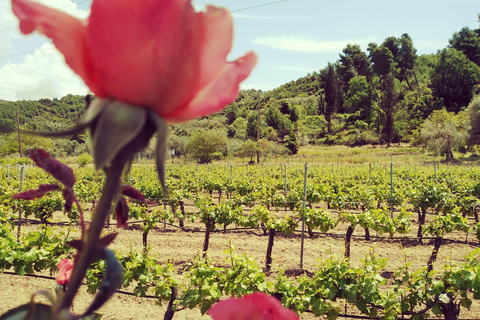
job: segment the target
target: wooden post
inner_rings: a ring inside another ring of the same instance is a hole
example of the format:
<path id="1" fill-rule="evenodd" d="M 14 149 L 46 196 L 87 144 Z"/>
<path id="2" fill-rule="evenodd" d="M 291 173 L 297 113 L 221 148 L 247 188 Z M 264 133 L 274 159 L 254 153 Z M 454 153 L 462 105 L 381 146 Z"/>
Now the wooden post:
<path id="1" fill-rule="evenodd" d="M 257 143 L 260 139 L 260 93 L 258 93 L 257 106 Z M 258 164 L 259 164 L 260 158 L 260 151 L 257 144 L 257 163 Z"/>
<path id="2" fill-rule="evenodd" d="M 301 246 L 300 265 L 300 269 L 303 269 L 303 257 L 304 251 L 305 225 L 304 219 L 302 216 L 302 223 L 301 242 Z M 308 163 L 305 163 L 304 172 L 304 189 L 303 200 L 302 209 L 305 210 L 306 200 L 307 183 L 307 179 Z"/>
<path id="3" fill-rule="evenodd" d="M 18 221 L 18 227 L 17 238 L 17 242 L 21 241 L 20 240 L 21 229 L 22 221 L 22 209 L 19 209 L 18 216 L 19 216 Z M 24 178 L 24 168 L 22 165 L 21 169 L 20 184 L 20 192 L 23 192 Z"/>
<path id="4" fill-rule="evenodd" d="M 22 148 L 21 137 L 20 129 L 19 118 L 19 114 L 17 109 L 16 113 L 17 127 L 18 136 L 19 146 L 19 153 L 21 158 L 23 158 Z"/>

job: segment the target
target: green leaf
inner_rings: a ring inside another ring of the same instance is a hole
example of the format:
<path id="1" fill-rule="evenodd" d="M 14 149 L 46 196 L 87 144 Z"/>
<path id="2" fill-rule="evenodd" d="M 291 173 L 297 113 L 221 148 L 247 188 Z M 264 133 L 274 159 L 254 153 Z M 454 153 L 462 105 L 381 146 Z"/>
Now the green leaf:
<path id="1" fill-rule="evenodd" d="M 219 299 L 221 296 L 222 295 L 220 290 L 215 286 L 213 287 L 211 287 L 209 292 L 212 298 L 217 299 Z"/>
<path id="2" fill-rule="evenodd" d="M 442 293 L 444 289 L 444 285 L 443 281 L 433 281 L 433 294 L 438 294 Z"/>
<path id="3" fill-rule="evenodd" d="M 442 314 L 442 310 L 438 303 L 435 303 L 432 308 L 432 312 L 437 315 L 438 315 Z"/>
<path id="4" fill-rule="evenodd" d="M 53 320 L 53 313 L 51 307 L 47 305 L 38 303 L 30 303 L 23 305 L 16 308 L 12 309 L 6 313 L 0 316 L 0 320 Z"/>

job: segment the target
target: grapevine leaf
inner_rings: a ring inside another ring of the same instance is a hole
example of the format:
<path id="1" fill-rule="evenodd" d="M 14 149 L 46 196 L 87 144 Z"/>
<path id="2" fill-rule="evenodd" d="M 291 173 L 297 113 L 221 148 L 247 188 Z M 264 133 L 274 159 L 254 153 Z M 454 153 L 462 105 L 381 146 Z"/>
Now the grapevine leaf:
<path id="1" fill-rule="evenodd" d="M 41 184 L 43 185 L 39 185 L 38 189 L 34 190 L 34 189 L 19 193 L 12 197 L 15 199 L 31 200 L 39 198 L 43 196 L 47 193 L 53 191 L 59 191 L 60 189 L 59 185 L 57 184 Z"/>
<path id="2" fill-rule="evenodd" d="M 55 158 L 51 158 L 49 154 L 45 150 L 39 149 L 34 149 L 30 151 L 30 153 L 32 159 L 39 167 L 43 169 L 68 188 L 72 188 L 76 180 L 72 169 Z"/>
<path id="3" fill-rule="evenodd" d="M 432 312 L 437 315 L 438 315 L 442 314 L 442 310 L 438 303 L 435 303 L 432 308 Z"/>
<path id="4" fill-rule="evenodd" d="M 439 294 L 443 292 L 444 290 L 444 285 L 443 281 L 437 280 L 439 281 L 433 281 L 433 293 L 435 294 Z"/>

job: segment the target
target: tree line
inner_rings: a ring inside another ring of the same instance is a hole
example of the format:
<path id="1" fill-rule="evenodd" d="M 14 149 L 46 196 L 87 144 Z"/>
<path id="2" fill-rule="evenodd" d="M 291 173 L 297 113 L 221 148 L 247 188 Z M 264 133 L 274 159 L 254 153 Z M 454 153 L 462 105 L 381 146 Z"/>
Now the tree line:
<path id="1" fill-rule="evenodd" d="M 251 89 L 240 91 L 238 98 L 220 113 L 170 127 L 169 148 L 178 156 L 188 155 L 202 163 L 229 156 L 248 157 L 251 161 L 259 151 L 265 156 L 297 153 L 301 145 L 340 145 L 358 146 L 368 144 L 385 144 L 389 147 L 392 143 L 405 142 L 423 146 L 434 152 L 445 155 L 447 160 L 453 157 L 452 151 L 467 151 L 470 145 L 478 144 L 480 133 L 475 131 L 480 117 L 476 115 L 480 101 L 475 102 L 475 95 L 479 93 L 480 75 L 480 30 L 465 27 L 452 35 L 446 48 L 439 49 L 437 53 L 418 56 L 413 39 L 406 33 L 399 37 L 389 36 L 381 43 L 370 43 L 364 51 L 359 44 L 348 44 L 341 52 L 337 61 L 331 62 L 321 69 L 269 91 Z M 20 110 L 20 122 L 23 128 L 37 130 L 54 130 L 74 123 L 84 110 L 83 97 L 69 95 L 61 99 L 33 101 L 0 102 L 0 122 L 9 125 L 14 125 L 15 110 Z M 51 149 L 61 147 L 65 154 L 74 154 L 86 140 L 86 135 L 70 139 L 61 146 L 54 144 Z M 4 135 L 1 139 L 0 156 L 14 153 L 14 139 Z"/>

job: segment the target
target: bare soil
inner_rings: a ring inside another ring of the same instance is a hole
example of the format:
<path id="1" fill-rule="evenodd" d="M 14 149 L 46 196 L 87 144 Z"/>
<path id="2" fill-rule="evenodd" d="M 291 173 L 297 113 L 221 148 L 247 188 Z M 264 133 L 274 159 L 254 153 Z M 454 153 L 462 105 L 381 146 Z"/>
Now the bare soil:
<path id="1" fill-rule="evenodd" d="M 286 235 L 277 233 L 273 250 L 273 263 L 272 272 L 266 274 L 273 279 L 279 268 L 284 269 L 287 275 L 294 277 L 306 271 L 313 272 L 320 261 L 333 253 L 341 257 L 344 253 L 344 237 L 347 226 L 340 224 L 330 235 L 317 234 L 312 239 L 305 234 L 304 245 L 303 270 L 299 268 L 301 247 L 301 232 Z M 425 267 L 433 247 L 433 242 L 427 240 L 421 245 L 417 240 L 407 239 L 416 235 L 417 225 L 413 225 L 412 230 L 404 239 L 374 238 L 376 233 L 372 231 L 372 240 L 364 241 L 364 229 L 359 227 L 355 229 L 351 250 L 351 265 L 359 267 L 366 254 L 375 254 L 382 258 L 389 258 L 387 268 L 382 275 L 388 279 L 406 261 L 410 261 L 413 268 Z M 160 263 L 171 260 L 179 271 L 190 261 L 202 251 L 204 238 L 204 225 L 186 222 L 186 231 L 161 223 L 148 234 L 149 253 L 158 259 Z M 211 234 L 208 253 L 219 265 L 226 266 L 224 250 L 231 245 L 235 246 L 237 255 L 246 254 L 253 258 L 260 266 L 264 266 L 268 237 L 260 230 L 228 230 L 227 232 L 217 231 Z M 120 320 L 135 319 L 162 319 L 167 305 L 157 306 L 155 299 L 141 298 L 117 293 L 98 312 L 103 314 L 103 319 L 116 319 Z M 7 274 L 0 274 L 0 312 L 3 313 L 9 309 L 29 301 L 31 294 L 38 290 L 53 287 L 53 280 Z M 139 224 L 132 223 L 128 230 L 121 230 L 114 227 L 105 228 L 105 232 L 120 232 L 110 248 L 125 253 L 131 250 L 142 251 L 142 232 Z M 439 251 L 435 269 L 441 271 L 445 262 L 450 261 L 461 262 L 466 254 L 475 248 L 478 241 L 471 236 L 472 244 L 445 241 Z M 474 301 L 470 310 L 461 308 L 460 319 L 480 319 L 480 301 Z M 203 317 L 198 309 L 175 312 L 174 319 L 210 319 L 209 315 Z M 91 295 L 82 290 L 75 300 L 74 310 L 79 312 L 85 308 L 92 299 Z M 465 242 L 465 234 L 453 233 L 448 238 Z M 342 310 L 347 314 L 360 315 L 355 308 L 342 306 Z M 23 232 L 38 229 L 38 225 L 22 225 Z M 300 315 L 300 319 L 316 319 L 311 314 Z M 63 216 L 56 215 L 54 221 L 64 220 Z M 59 231 L 64 227 L 57 227 Z"/>

